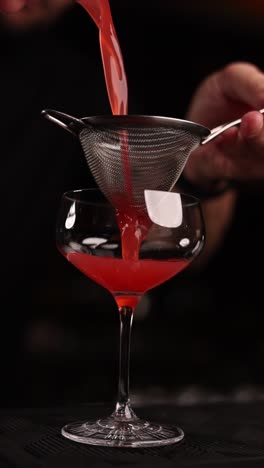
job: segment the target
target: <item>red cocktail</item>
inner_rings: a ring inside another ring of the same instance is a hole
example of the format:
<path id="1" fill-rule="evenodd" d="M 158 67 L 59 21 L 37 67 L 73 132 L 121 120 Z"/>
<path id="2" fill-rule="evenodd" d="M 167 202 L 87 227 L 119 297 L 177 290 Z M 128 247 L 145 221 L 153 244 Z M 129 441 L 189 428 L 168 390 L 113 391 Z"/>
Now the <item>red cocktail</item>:
<path id="1" fill-rule="evenodd" d="M 174 276 L 186 267 L 189 263 L 187 259 L 177 259 L 165 261 L 160 261 L 148 259 L 144 259 L 135 261 L 129 260 L 125 260 L 118 258 L 96 257 L 89 254 L 76 252 L 65 253 L 66 259 L 87 276 L 111 292 L 114 296 L 119 307 L 125 305 L 134 308 L 142 295 L 149 290 L 162 283 Z"/>

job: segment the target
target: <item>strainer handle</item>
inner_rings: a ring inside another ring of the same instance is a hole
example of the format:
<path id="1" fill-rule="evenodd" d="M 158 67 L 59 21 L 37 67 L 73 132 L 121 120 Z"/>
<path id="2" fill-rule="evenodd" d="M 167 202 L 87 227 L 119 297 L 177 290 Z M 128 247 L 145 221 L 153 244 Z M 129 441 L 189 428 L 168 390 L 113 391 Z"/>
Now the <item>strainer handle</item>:
<path id="1" fill-rule="evenodd" d="M 61 127 L 69 132 L 75 136 L 78 136 L 81 130 L 87 127 L 85 123 L 82 120 L 65 113 L 50 109 L 44 109 L 41 113 L 44 117 Z"/>
<path id="2" fill-rule="evenodd" d="M 223 124 L 211 130 L 211 133 L 201 141 L 201 144 L 205 144 L 207 143 L 228 129 L 241 123 L 242 118 L 240 118 L 231 122 Z M 263 114 L 264 113 L 264 109 L 261 109 L 257 111 Z"/>

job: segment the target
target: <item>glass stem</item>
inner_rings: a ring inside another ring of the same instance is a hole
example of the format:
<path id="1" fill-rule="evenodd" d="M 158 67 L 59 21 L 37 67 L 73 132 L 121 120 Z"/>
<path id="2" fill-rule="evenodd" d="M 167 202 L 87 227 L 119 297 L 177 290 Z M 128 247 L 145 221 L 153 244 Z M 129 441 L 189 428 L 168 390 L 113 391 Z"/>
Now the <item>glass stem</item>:
<path id="1" fill-rule="evenodd" d="M 119 367 L 118 397 L 118 399 L 113 417 L 119 421 L 123 421 L 132 420 L 137 418 L 130 405 L 129 392 L 129 381 L 130 359 L 130 348 L 131 334 L 133 318 L 133 308 L 128 306 L 123 306 L 119 308 L 120 322 L 120 344 Z"/>

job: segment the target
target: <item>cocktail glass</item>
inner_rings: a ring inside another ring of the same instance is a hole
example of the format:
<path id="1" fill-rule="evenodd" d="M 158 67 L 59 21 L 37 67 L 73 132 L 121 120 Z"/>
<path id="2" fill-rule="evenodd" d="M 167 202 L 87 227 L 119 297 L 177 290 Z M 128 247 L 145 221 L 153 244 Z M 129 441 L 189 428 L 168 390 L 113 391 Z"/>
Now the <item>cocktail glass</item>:
<path id="1" fill-rule="evenodd" d="M 184 436 L 183 430 L 177 426 L 168 426 L 138 418 L 131 406 L 129 395 L 129 368 L 131 331 L 134 312 L 139 301 L 144 293 L 171 278 L 187 267 L 201 252 L 205 238 L 203 217 L 199 200 L 189 195 L 173 192 L 145 191 L 145 199 L 146 205 L 143 211 L 135 215 L 120 213 L 112 206 L 99 189 L 84 189 L 71 191 L 63 194 L 57 219 L 56 234 L 57 247 L 65 258 L 85 275 L 108 290 L 114 297 L 119 311 L 120 321 L 120 349 L 118 395 L 114 411 L 110 415 L 98 420 L 73 422 L 68 424 L 62 428 L 62 434 L 69 439 L 82 443 L 103 446 L 128 447 L 149 447 L 166 445 L 181 441 Z"/>

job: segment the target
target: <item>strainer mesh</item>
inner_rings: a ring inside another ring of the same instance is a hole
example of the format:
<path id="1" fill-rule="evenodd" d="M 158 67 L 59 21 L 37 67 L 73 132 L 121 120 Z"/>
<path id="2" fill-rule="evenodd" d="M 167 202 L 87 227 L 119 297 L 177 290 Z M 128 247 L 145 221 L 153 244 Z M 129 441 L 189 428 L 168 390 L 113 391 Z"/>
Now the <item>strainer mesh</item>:
<path id="1" fill-rule="evenodd" d="M 122 124 L 113 126 L 96 126 L 84 128 L 79 135 L 80 140 L 87 163 L 98 186 L 111 202 L 120 197 L 135 208 L 139 208 L 145 206 L 144 195 L 144 189 L 170 191 L 181 174 L 189 156 L 199 143 L 199 136 L 187 129 L 158 126 L 142 126 Z"/>

